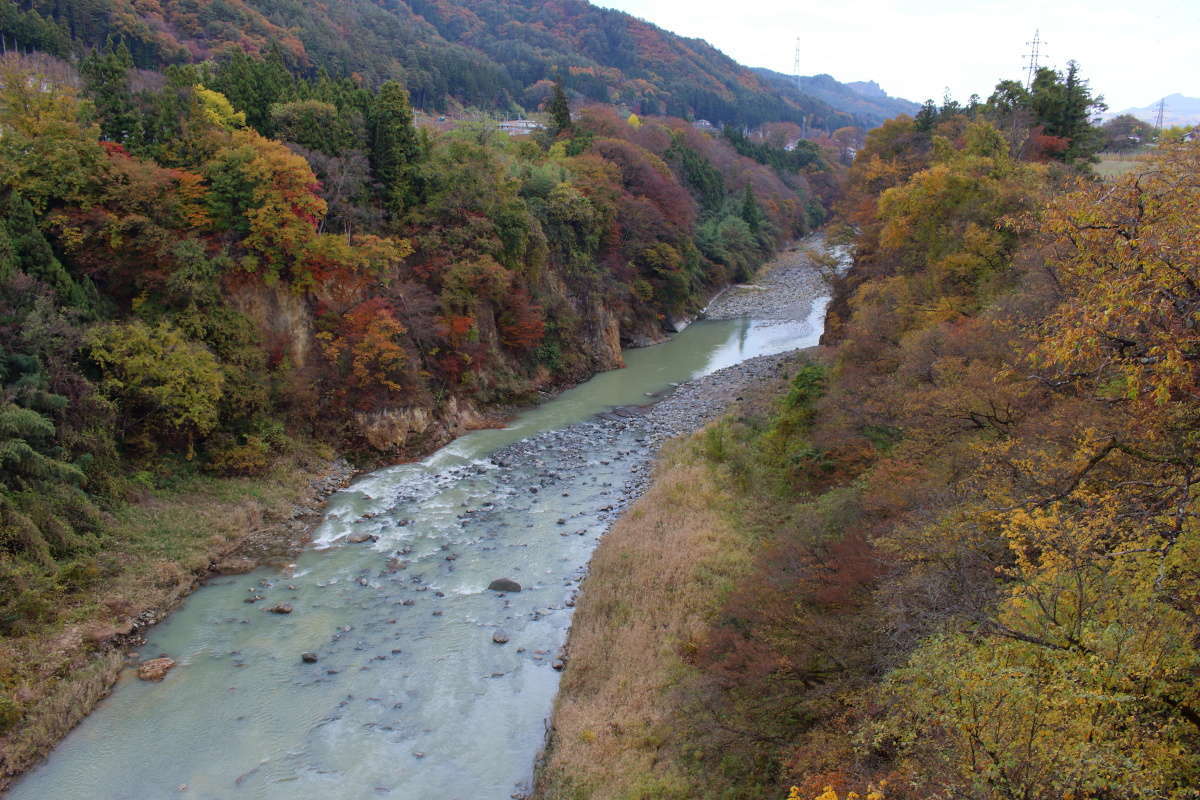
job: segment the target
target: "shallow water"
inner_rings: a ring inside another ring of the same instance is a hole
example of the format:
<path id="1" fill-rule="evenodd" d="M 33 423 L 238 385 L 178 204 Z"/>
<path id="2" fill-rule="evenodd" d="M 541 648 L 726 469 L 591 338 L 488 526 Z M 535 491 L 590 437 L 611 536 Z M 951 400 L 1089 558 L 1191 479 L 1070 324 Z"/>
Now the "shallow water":
<path id="1" fill-rule="evenodd" d="M 560 676 L 551 666 L 569 628 L 573 593 L 599 537 L 627 497 L 625 487 L 649 466 L 647 437 L 638 425 L 591 419 L 608 408 L 642 403 L 671 385 L 750 358 L 817 343 L 824 303 L 818 302 L 805 322 L 700 321 L 664 345 L 626 352 L 626 369 L 602 374 L 519 417 L 506 429 L 473 432 L 418 463 L 378 470 L 333 497 L 312 547 L 285 573 L 267 570 L 214 580 L 151 632 L 142 657 L 168 654 L 180 663 L 161 684 L 140 682 L 127 672 L 112 694 L 35 770 L 11 790 L 10 800 L 154 800 L 158 798 L 352 799 L 365 798 L 506 798 L 526 790 Z M 485 589 L 497 577 L 515 578 L 525 590 L 505 596 Z M 373 543 L 347 544 L 344 537 L 356 531 L 379 536 Z M 270 614 L 265 609 L 282 601 L 295 606 L 291 615 Z M 506 645 L 492 643 L 497 628 L 511 637 Z M 300 662 L 304 650 L 319 654 L 315 665 Z"/>

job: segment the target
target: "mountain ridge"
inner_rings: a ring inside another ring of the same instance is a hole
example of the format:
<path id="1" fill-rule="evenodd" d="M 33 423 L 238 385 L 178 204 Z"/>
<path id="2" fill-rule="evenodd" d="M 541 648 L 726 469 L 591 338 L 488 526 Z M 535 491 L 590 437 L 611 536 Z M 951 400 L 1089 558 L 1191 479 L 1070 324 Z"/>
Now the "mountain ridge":
<path id="1" fill-rule="evenodd" d="M 1187 96 L 1177 92 L 1166 96 L 1161 100 L 1164 104 L 1163 124 L 1168 127 L 1183 125 L 1195 125 L 1200 124 L 1200 98 Z M 1124 115 L 1131 115 L 1152 124 L 1157 122 L 1159 102 L 1157 101 L 1146 106 L 1129 108 L 1115 112 L 1111 112 L 1105 116 L 1109 118 Z"/>
<path id="2" fill-rule="evenodd" d="M 888 95 L 876 81 L 841 82 L 826 73 L 809 76 L 792 76 L 762 68 L 755 68 L 755 72 L 762 76 L 783 92 L 790 90 L 796 93 L 815 97 L 840 112 L 871 120 L 874 125 L 901 114 L 914 115 L 921 107 L 918 103 Z"/>
<path id="3" fill-rule="evenodd" d="M 125 41 L 137 66 L 156 69 L 171 64 L 226 58 L 237 52 L 278 57 L 294 72 L 354 78 L 369 86 L 394 78 L 406 84 L 417 107 L 440 111 L 457 104 L 517 112 L 536 108 L 547 100 L 552 83 L 559 80 L 574 98 L 626 106 L 639 114 L 668 115 L 750 127 L 773 121 L 792 121 L 830 130 L 847 125 L 870 127 L 886 119 L 872 103 L 858 104 L 844 100 L 853 92 L 828 92 L 834 103 L 737 62 L 703 39 L 682 37 L 632 15 L 579 0 L 349 0 L 333 4 L 288 0 L 224 0 L 220 3 L 164 0 L 151 6 L 129 0 L 0 0 L 0 11 L 33 11 L 57 23 L 79 50 L 105 46 L 110 38 Z M 8 24 L 0 13 L 0 29 L 17 27 Z"/>

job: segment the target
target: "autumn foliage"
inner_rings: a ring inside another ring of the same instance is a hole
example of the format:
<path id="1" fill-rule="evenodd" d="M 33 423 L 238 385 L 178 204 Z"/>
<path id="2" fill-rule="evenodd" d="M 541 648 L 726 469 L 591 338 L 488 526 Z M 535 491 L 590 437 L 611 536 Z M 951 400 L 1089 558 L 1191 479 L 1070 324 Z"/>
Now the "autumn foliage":
<path id="1" fill-rule="evenodd" d="M 409 91 L 396 82 L 307 76 L 305 48 L 242 3 L 223 9 L 245 15 L 236 52 L 220 52 L 201 19 L 214 11 L 165 3 L 139 16 L 123 3 L 110 3 L 127 38 L 106 41 L 73 64 L 41 56 L 0 58 L 0 490 L 0 634 L 37 634 L 54 626 L 76 596 L 119 566 L 120 543 L 105 542 L 104 514 L 184 475 L 267 475 L 276 461 L 324 445 L 368 463 L 410 456 L 446 440 L 481 407 L 531 401 L 540 389 L 577 381 L 620 362 L 608 320 L 616 320 L 618 337 L 660 336 L 670 315 L 695 311 L 716 288 L 812 224 L 806 175 L 777 175 L 676 119 L 647 116 L 636 125 L 600 106 L 580 114 L 561 137 L 511 140 L 488 128 L 469 127 L 435 136 L 416 130 Z M 12 698 L 16 679 L 0 667 L 0 737 L 30 710 Z M 418 435 L 386 422 L 410 417 L 431 420 Z M 160 57 L 185 61 L 219 54 L 203 64 L 176 63 L 155 74 Z M 752 234 L 742 212 L 754 208 Z"/>
<path id="2" fill-rule="evenodd" d="M 719 761 L 722 796 L 830 797 L 875 792 L 888 798 L 1188 798 L 1200 780 L 1200 633 L 1195 612 L 1200 583 L 1195 503 L 1197 384 L 1196 308 L 1200 151 L 1195 144 L 1165 148 L 1142 170 L 1109 185 L 1019 157 L 987 120 L 947 119 L 924 136 L 903 118 L 872 132 L 853 169 L 845 209 L 858 224 L 854 269 L 841 279 L 823 367 L 804 367 L 779 405 L 728 419 L 705 433 L 698 446 L 729 493 L 735 520 L 758 536 L 757 566 L 719 602 L 706 636 L 680 651 L 691 670 L 675 700 L 682 720 L 714 720 L 686 731 L 682 766 Z"/>

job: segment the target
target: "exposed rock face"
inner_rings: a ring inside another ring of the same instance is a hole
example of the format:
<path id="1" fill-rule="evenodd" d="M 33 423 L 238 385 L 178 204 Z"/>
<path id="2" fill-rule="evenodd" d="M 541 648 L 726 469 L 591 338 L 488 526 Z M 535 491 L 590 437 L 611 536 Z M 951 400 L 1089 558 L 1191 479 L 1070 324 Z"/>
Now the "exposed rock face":
<path id="1" fill-rule="evenodd" d="M 668 319 L 671 329 L 677 333 L 681 332 L 691 325 L 695 319 L 694 317 L 685 315 L 686 316 L 672 316 Z"/>
<path id="2" fill-rule="evenodd" d="M 307 301 L 301 294 L 291 291 L 282 281 L 273 286 L 257 283 L 248 283 L 232 295 L 232 300 L 237 309 L 256 323 L 269 349 L 278 348 L 285 353 L 293 366 L 298 369 L 306 366 L 310 359 L 313 333 L 312 318 Z"/>
<path id="3" fill-rule="evenodd" d="M 137 671 L 139 679 L 147 681 L 161 681 L 169 670 L 177 664 L 173 659 L 166 657 L 161 657 L 146 661 L 139 665 Z"/>
<path id="4" fill-rule="evenodd" d="M 354 419 L 360 433 L 372 447 L 382 452 L 410 450 L 423 443 L 438 444 L 451 439 L 469 430 L 487 427 L 489 421 L 470 402 L 451 396 L 442 407 L 436 409 L 420 406 L 386 408 L 371 412 L 355 414 Z"/>
<path id="5" fill-rule="evenodd" d="M 492 581 L 487 588 L 492 591 L 505 592 L 520 592 L 522 588 L 521 584 L 509 578 L 500 578 Z"/>
<path id="6" fill-rule="evenodd" d="M 436 421 L 432 409 L 420 407 L 390 408 L 367 413 L 359 413 L 355 415 L 355 421 L 360 431 L 371 446 L 381 451 L 403 448 L 410 440 L 425 437 L 434 427 Z"/>
<path id="7" fill-rule="evenodd" d="M 624 363 L 621 350 L 620 322 L 616 315 L 608 308 L 602 304 L 597 303 L 593 309 L 594 318 L 596 322 L 593 335 L 594 357 L 596 361 L 596 368 L 602 371 L 624 367 Z"/>

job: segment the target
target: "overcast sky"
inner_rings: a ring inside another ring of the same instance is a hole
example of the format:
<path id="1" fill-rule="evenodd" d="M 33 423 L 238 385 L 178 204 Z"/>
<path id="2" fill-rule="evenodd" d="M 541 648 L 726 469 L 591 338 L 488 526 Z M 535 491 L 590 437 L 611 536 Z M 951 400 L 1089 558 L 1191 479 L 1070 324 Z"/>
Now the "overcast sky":
<path id="1" fill-rule="evenodd" d="M 919 102 L 931 97 L 940 100 L 947 86 L 956 99 L 966 100 L 973 91 L 986 98 L 999 78 L 1022 78 L 1028 43 L 1039 29 L 1045 55 L 1041 63 L 1062 68 L 1068 59 L 1076 59 L 1094 91 L 1103 95 L 1112 110 L 1146 106 L 1171 93 L 1200 97 L 1200 0 L 890 0 L 803 2 L 776 0 L 592 0 L 599 5 L 621 9 L 682 35 L 703 38 L 743 64 L 792 74 L 796 37 L 800 37 L 802 74 L 827 73 L 842 81 L 875 80 L 889 93 Z"/>

